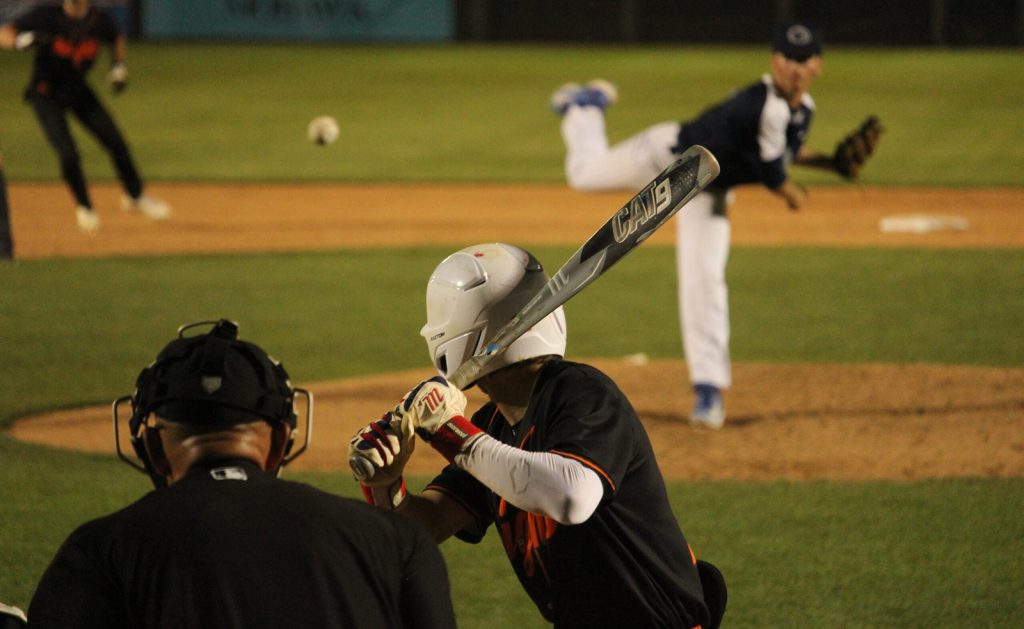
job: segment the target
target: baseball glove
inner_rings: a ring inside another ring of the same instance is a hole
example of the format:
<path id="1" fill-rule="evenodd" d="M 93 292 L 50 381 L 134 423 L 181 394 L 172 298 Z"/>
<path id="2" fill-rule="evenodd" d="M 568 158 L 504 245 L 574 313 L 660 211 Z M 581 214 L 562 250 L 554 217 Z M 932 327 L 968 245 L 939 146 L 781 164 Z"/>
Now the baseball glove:
<path id="1" fill-rule="evenodd" d="M 844 137 L 837 145 L 832 160 L 836 172 L 843 177 L 851 180 L 856 179 L 860 171 L 874 151 L 884 130 L 877 116 L 872 115 L 867 117 L 858 129 Z"/>

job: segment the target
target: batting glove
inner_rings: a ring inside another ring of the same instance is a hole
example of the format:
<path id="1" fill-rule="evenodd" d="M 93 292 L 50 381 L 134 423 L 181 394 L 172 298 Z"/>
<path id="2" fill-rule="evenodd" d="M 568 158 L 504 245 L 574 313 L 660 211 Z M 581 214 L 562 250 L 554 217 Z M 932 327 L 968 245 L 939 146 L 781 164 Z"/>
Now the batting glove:
<path id="1" fill-rule="evenodd" d="M 23 610 L 17 607 L 0 603 L 0 627 L 11 629 L 19 629 L 27 627 L 27 618 Z"/>
<path id="2" fill-rule="evenodd" d="M 423 382 L 408 393 L 402 405 L 407 418 L 411 420 L 417 434 L 448 460 L 453 461 L 455 457 L 466 449 L 476 436 L 482 434 L 482 430 L 475 426 L 464 416 L 467 400 L 461 391 L 442 377 L 437 376 Z"/>
<path id="3" fill-rule="evenodd" d="M 32 31 L 24 31 L 17 34 L 15 38 L 14 45 L 15 50 L 22 51 L 29 49 L 36 43 L 36 34 Z"/>
<path id="4" fill-rule="evenodd" d="M 359 480 L 369 486 L 389 485 L 400 479 L 405 465 L 414 450 L 415 444 L 412 421 L 402 416 L 401 403 L 395 410 L 384 414 L 381 419 L 370 423 L 355 434 L 349 442 L 349 460 Z M 365 463 L 369 463 L 373 472 L 371 476 L 361 472 L 366 468 Z"/>
<path id="5" fill-rule="evenodd" d="M 113 64 L 107 75 L 107 80 L 115 94 L 122 92 L 125 88 L 127 83 L 127 69 L 125 63 L 120 61 Z"/>

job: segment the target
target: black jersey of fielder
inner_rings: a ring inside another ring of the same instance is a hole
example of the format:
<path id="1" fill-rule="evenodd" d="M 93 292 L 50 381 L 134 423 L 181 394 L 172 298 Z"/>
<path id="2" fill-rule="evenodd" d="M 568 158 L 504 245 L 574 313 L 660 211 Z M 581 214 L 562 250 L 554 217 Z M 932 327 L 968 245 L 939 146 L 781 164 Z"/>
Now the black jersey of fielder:
<path id="1" fill-rule="evenodd" d="M 455 627 L 447 575 L 440 551 L 421 528 L 405 518 L 301 484 L 279 480 L 250 462 L 227 461 L 192 469 L 185 478 L 166 488 L 153 491 L 123 510 L 80 526 L 66 541 L 44 575 L 28 609 L 33 627 L 231 628 L 288 627 L 340 628 Z"/>
<path id="2" fill-rule="evenodd" d="M 93 6 L 81 20 L 72 19 L 58 6 L 40 6 L 15 19 L 13 23 L 18 32 L 33 31 L 41 42 L 36 48 L 32 77 L 25 96 L 50 96 L 61 99 L 72 99 L 85 85 L 85 77 L 98 55 L 102 43 L 111 44 L 118 38 L 119 31 L 111 16 Z"/>
<path id="3" fill-rule="evenodd" d="M 693 120 L 681 124 L 677 152 L 697 143 L 714 153 L 721 167 L 720 175 L 708 187 L 726 189 L 742 184 L 761 183 L 771 189 L 777 189 L 786 179 L 786 171 L 801 147 L 810 128 L 816 107 L 809 94 L 805 93 L 799 106 L 794 109 L 774 87 L 771 77 L 765 74 L 761 81 L 739 91 L 727 100 L 712 107 Z"/>
<path id="4" fill-rule="evenodd" d="M 530 451 L 548 451 L 579 461 L 599 474 L 604 486 L 604 495 L 594 514 L 583 524 L 568 526 L 542 516 L 520 510 L 497 495 L 466 472 L 454 466 L 448 467 L 428 486 L 454 497 L 478 518 L 475 526 L 456 535 L 466 541 L 477 543 L 493 522 L 518 578 L 545 618 L 561 627 L 693 627 L 707 623 L 707 611 L 691 551 L 670 508 L 664 483 L 645 431 L 629 401 L 609 378 L 593 367 L 567 361 L 555 361 L 544 365 L 523 420 L 513 429 L 490 402 L 474 414 L 472 422 L 500 441 Z"/>

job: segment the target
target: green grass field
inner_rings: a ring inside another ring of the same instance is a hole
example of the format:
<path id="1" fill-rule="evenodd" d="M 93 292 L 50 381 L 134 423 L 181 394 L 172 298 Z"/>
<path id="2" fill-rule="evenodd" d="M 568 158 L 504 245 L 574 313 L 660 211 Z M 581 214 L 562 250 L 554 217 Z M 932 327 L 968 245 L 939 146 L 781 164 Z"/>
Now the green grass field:
<path id="1" fill-rule="evenodd" d="M 398 47 L 139 45 L 131 51 L 129 92 L 111 103 L 147 175 L 157 180 L 350 180 L 561 181 L 561 147 L 556 118 L 545 108 L 548 94 L 560 81 L 604 76 L 619 83 L 623 100 L 608 114 L 614 140 L 657 120 L 683 118 L 762 73 L 767 57 L 762 50 L 682 48 Z M 182 322 L 226 315 L 285 362 L 296 381 L 309 381 L 423 366 L 426 354 L 420 336 L 423 284 L 433 265 L 460 243 L 454 229 L 452 243 L 400 251 L 29 261 L 0 266 L 0 424 L 31 411 L 104 402 L 130 391 L 136 375 Z M 696 552 L 720 564 L 730 584 L 729 627 L 955 626 L 1016 627 L 1024 613 L 1024 480 L 967 479 L 908 483 L 740 482 L 672 483 L 672 504 Z M 1024 364 L 1024 250 L 822 249 L 734 248 L 729 264 L 734 358 L 739 361 L 922 362 L 1020 367 Z M 828 51 L 826 72 L 814 91 L 819 109 L 811 144 L 824 150 L 868 112 L 878 113 L 889 127 L 883 148 L 865 174 L 870 184 L 985 186 L 1024 183 L 1024 85 L 1018 51 L 839 50 Z M 0 601 L 27 607 L 36 581 L 63 538 L 78 524 L 130 502 L 149 488 L 147 480 L 108 456 L 88 456 L 26 445 L 0 435 Z M 568 305 L 571 355 L 616 356 L 642 350 L 658 358 L 679 356 L 671 248 L 641 249 Z M 442 547 L 449 561 L 460 627 L 534 627 L 545 626 L 515 580 L 492 533 L 478 548 L 452 541 Z M 25 56 L 0 56 L 0 136 L 11 180 L 54 179 L 57 167 L 19 94 L 29 68 Z M 318 113 L 333 113 L 342 124 L 342 140 L 326 150 L 314 149 L 304 140 L 304 123 Z M 357 488 L 346 473 L 290 475 L 352 496 Z M 111 177 L 106 160 L 89 140 L 82 141 L 88 174 L 95 180 Z M 549 268 L 569 256 L 570 248 L 536 247 L 535 252 Z M 811 184 L 832 181 L 801 174 Z"/>
<path id="2" fill-rule="evenodd" d="M 144 170 L 152 179 L 221 180 L 349 180 L 562 181 L 562 146 L 556 119 L 546 106 L 550 93 L 564 81 L 604 77 L 619 84 L 622 101 L 608 112 L 609 136 L 618 140 L 654 122 L 689 118 L 737 88 L 755 81 L 767 68 L 767 52 L 758 48 L 496 47 L 430 47 L 300 46 L 254 45 L 136 45 L 129 51 L 130 86 L 121 97 L 112 97 L 102 84 L 102 67 L 94 68 L 94 78 L 130 138 Z M 825 57 L 825 71 L 812 91 L 819 108 L 809 145 L 827 151 L 869 113 L 879 114 L 888 129 L 885 146 L 865 174 L 868 184 L 1020 185 L 1024 180 L 1024 115 L 1024 78 L 1018 50 L 941 51 L 920 49 L 872 50 L 829 49 Z M 0 56 L 0 140 L 7 153 L 11 179 L 51 179 L 57 176 L 56 165 L 21 97 L 31 61 L 27 55 L 5 54 Z M 310 150 L 304 135 L 305 123 L 322 112 L 337 117 L 342 138 L 327 156 Z M 91 141 L 81 143 L 90 176 L 110 178 L 110 167 Z M 834 182 L 824 175 L 805 174 L 806 182 Z"/>

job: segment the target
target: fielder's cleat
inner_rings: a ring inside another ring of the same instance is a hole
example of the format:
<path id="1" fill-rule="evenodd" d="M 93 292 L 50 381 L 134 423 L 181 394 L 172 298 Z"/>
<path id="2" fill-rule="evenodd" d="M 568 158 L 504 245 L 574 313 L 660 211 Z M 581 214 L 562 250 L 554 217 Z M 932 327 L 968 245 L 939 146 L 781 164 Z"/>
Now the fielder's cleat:
<path id="1" fill-rule="evenodd" d="M 122 209 L 129 211 L 136 211 L 141 213 L 151 219 L 156 220 L 164 220 L 170 217 L 172 211 L 170 205 L 162 200 L 145 195 L 141 195 L 137 198 L 133 198 L 127 195 L 122 195 Z"/>
<path id="2" fill-rule="evenodd" d="M 720 389 L 714 385 L 706 384 L 698 384 L 694 385 L 695 401 L 690 417 L 690 424 L 718 430 L 724 425 L 725 417 L 724 406 Z"/>
<path id="3" fill-rule="evenodd" d="M 578 106 L 582 107 L 593 106 L 605 109 L 615 103 L 618 98 L 617 88 L 611 83 L 602 79 L 595 79 L 582 86 L 576 83 L 566 83 L 559 87 L 552 95 L 550 99 L 551 110 L 560 115 L 564 115 L 570 106 Z"/>
<path id="4" fill-rule="evenodd" d="M 94 235 L 98 230 L 100 223 L 98 216 L 95 211 L 90 208 L 83 206 L 76 207 L 76 216 L 78 225 L 81 231 L 90 235 Z"/>

